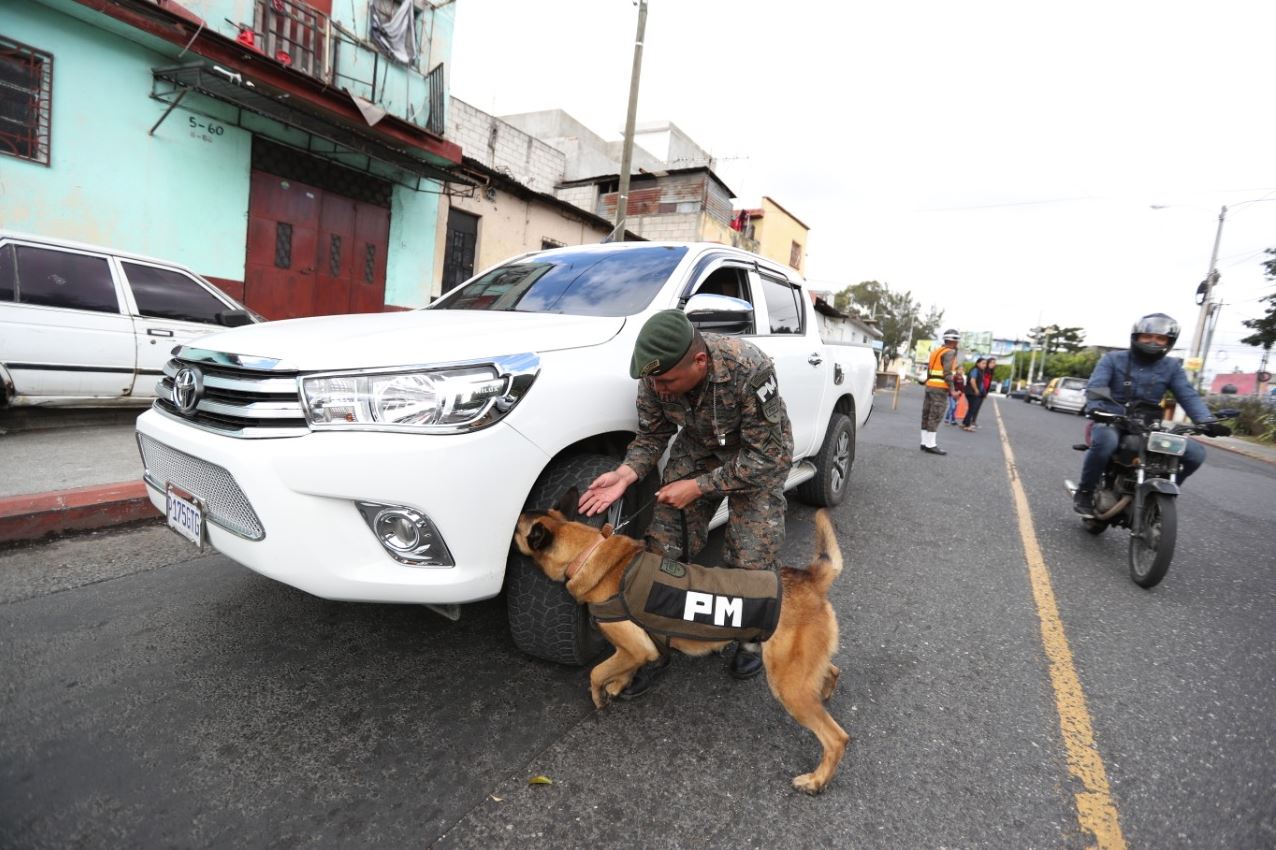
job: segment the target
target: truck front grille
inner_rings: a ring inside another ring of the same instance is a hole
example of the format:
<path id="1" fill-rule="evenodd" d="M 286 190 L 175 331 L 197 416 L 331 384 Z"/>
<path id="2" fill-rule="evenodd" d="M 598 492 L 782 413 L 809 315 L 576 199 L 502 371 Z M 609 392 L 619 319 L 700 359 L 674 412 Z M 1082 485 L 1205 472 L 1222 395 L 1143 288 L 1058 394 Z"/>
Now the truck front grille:
<path id="1" fill-rule="evenodd" d="M 162 491 L 170 483 L 200 499 L 205 505 L 208 520 L 230 532 L 253 541 L 264 539 L 265 531 L 249 501 L 227 469 L 165 445 L 143 434 L 138 434 L 139 448 L 143 459 L 146 482 Z"/>
<path id="2" fill-rule="evenodd" d="M 157 385 L 155 409 L 196 427 L 228 436 L 243 438 L 271 438 L 300 436 L 310 433 L 301 407 L 296 372 L 263 371 L 177 357 L 164 366 L 164 376 Z M 184 379 L 186 388 L 176 387 L 178 373 L 189 369 Z M 189 385 L 193 379 L 199 390 L 192 392 Z"/>

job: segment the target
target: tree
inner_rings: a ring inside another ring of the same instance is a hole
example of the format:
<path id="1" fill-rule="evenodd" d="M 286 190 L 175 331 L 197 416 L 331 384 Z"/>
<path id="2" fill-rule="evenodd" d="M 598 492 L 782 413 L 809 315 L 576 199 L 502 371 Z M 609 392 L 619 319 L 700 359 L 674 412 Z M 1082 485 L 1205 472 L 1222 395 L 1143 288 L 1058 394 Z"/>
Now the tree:
<path id="1" fill-rule="evenodd" d="M 943 312 L 932 305 L 924 317 L 920 303 L 914 301 L 910 292 L 894 293 L 887 284 L 873 280 L 846 287 L 834 295 L 834 307 L 845 312 L 853 308 L 866 317 L 875 318 L 883 335 L 883 363 L 890 363 L 907 348 L 910 340 L 933 338 L 942 320 Z"/>
<path id="2" fill-rule="evenodd" d="M 847 313 L 853 307 L 866 317 L 875 317 L 877 313 L 877 308 L 887 291 L 886 287 L 878 281 L 865 281 L 858 284 L 848 286 L 835 294 L 833 307 Z"/>
<path id="3" fill-rule="evenodd" d="M 1266 316 L 1244 320 L 1242 324 L 1256 332 L 1240 340 L 1244 344 L 1263 348 L 1261 371 L 1266 371 L 1268 361 L 1271 349 L 1276 342 L 1276 292 L 1261 298 L 1268 303 Z M 1266 275 L 1269 280 L 1276 280 L 1276 248 L 1268 248 L 1266 253 L 1273 255 L 1274 259 L 1265 261 Z"/>
<path id="4" fill-rule="evenodd" d="M 1048 378 L 1053 377 L 1077 377 L 1088 378 L 1101 358 L 1101 353 L 1094 349 L 1075 352 L 1064 352 L 1053 354 L 1046 358 L 1043 370 L 1044 375 Z"/>
<path id="5" fill-rule="evenodd" d="M 1061 327 L 1057 325 L 1047 325 L 1031 329 L 1026 336 L 1039 347 L 1044 344 L 1048 355 L 1058 352 L 1076 353 L 1081 351 L 1084 347 L 1083 342 L 1086 333 L 1081 327 Z"/>

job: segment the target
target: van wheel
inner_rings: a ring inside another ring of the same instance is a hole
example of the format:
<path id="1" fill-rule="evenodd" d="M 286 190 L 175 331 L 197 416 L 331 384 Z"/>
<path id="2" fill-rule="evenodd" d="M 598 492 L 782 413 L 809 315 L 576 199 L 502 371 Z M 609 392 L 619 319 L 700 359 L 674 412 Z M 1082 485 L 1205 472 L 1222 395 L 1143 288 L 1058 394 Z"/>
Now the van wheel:
<path id="1" fill-rule="evenodd" d="M 854 462 L 856 437 L 854 421 L 843 413 L 835 413 L 831 416 L 823 444 L 816 456 L 812 459 L 816 467 L 816 476 L 796 487 L 796 496 L 805 503 L 817 507 L 833 507 L 842 503 L 849 487 L 849 476 Z"/>
<path id="2" fill-rule="evenodd" d="M 514 549 L 507 564 L 506 587 L 508 621 L 513 641 L 520 650 L 537 658 L 566 665 L 584 665 L 596 658 L 607 644 L 591 624 L 586 607 L 576 603 L 561 584 L 550 581 L 530 559 Z M 572 485 L 582 491 L 600 475 L 617 467 L 620 459 L 604 455 L 590 454 L 560 459 L 550 464 L 530 492 L 523 510 L 544 510 L 553 506 Z M 640 482 L 630 488 L 623 499 L 603 514 L 579 520 L 599 527 L 605 522 L 617 523 L 638 505 L 644 504 L 641 498 L 646 482 Z M 623 529 L 626 535 L 641 538 L 650 517 L 649 508 Z"/>

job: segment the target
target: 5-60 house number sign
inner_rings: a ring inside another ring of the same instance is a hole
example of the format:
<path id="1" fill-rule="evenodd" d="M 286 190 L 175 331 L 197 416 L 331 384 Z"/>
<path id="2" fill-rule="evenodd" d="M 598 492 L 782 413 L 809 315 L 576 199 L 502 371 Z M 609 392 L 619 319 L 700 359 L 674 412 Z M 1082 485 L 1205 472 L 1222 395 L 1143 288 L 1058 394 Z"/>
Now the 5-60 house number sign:
<path id="1" fill-rule="evenodd" d="M 188 119 L 190 130 L 190 134 L 192 138 L 201 139 L 207 143 L 212 143 L 213 137 L 225 135 L 225 127 L 210 121 L 206 123 L 202 121 L 195 116 L 190 116 Z"/>

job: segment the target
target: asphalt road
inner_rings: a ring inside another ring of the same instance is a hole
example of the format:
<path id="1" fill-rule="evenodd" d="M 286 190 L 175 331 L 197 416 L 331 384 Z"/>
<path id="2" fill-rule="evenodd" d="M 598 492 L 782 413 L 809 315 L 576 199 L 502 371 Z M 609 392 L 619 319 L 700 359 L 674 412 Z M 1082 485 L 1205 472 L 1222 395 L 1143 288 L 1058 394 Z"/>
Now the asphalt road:
<path id="1" fill-rule="evenodd" d="M 788 783 L 818 758 L 817 743 L 773 702 L 764 681 L 734 682 L 721 658 L 681 659 L 646 698 L 593 711 L 584 671 L 528 660 L 509 642 L 501 599 L 466 607 L 457 624 L 418 608 L 325 602 L 262 578 L 213 553 L 201 555 L 161 526 L 85 536 L 0 553 L 0 847 L 632 847 L 1082 848 L 1096 844 L 1077 813 L 1086 795 L 1065 745 L 1060 716 L 1087 721 L 1116 818 L 1116 838 L 1135 848 L 1268 848 L 1276 846 L 1276 538 L 1276 467 L 1215 450 L 1180 500 L 1180 543 L 1169 576 L 1146 592 L 1127 580 L 1123 534 L 1085 535 L 1060 485 L 1078 470 L 1080 418 L 1009 400 L 986 405 L 977 434 L 943 429 L 944 458 L 917 451 L 920 392 L 909 387 L 895 412 L 885 396 L 860 438 L 851 499 L 834 512 L 847 564 L 831 595 L 841 623 L 840 682 L 829 708 L 854 738 L 838 777 L 820 798 L 802 797 Z M 1082 699 L 1059 702 L 996 424 L 999 412 L 1014 453 Z M 811 554 L 812 511 L 793 502 L 788 517 L 787 560 L 801 565 Z"/>

